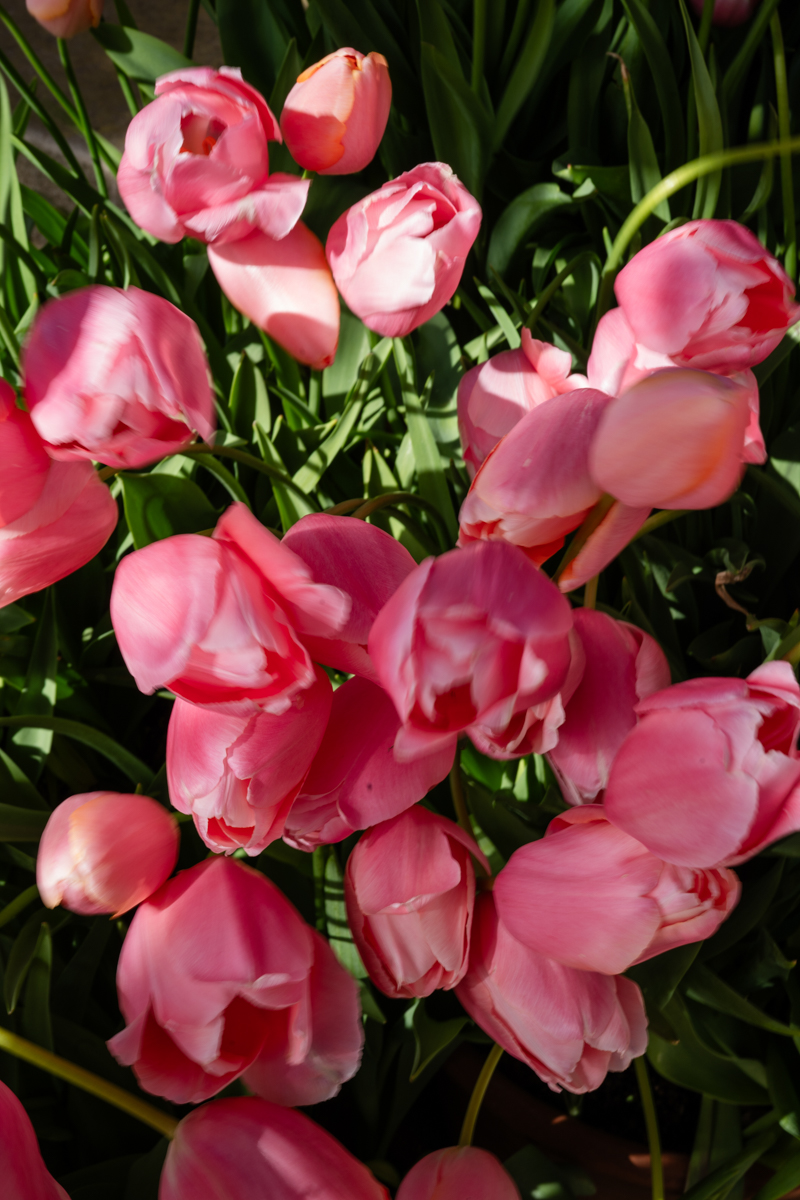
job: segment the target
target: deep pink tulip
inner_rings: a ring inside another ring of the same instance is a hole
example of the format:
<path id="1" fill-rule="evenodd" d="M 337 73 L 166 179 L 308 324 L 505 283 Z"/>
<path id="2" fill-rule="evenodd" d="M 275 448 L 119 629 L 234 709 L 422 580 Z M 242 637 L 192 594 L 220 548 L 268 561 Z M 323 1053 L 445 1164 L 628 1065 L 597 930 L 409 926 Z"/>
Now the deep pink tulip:
<path id="1" fill-rule="evenodd" d="M 336 587 L 315 583 L 304 562 L 255 519 L 243 503 L 235 503 L 224 512 L 211 538 L 192 534 L 174 536 L 151 544 L 123 559 L 116 572 L 111 599 L 111 616 L 121 652 L 140 689 L 148 694 L 165 685 L 186 700 L 244 716 L 258 709 L 278 714 L 286 711 L 295 695 L 310 687 L 317 677 L 299 633 L 329 636 L 343 628 L 351 608 L 348 596 Z"/>
<path id="2" fill-rule="evenodd" d="M 107 1044 L 118 1061 L 133 1068 L 142 1088 L 180 1103 L 197 1103 L 214 1095 L 254 1063 L 263 1049 L 282 1044 L 286 1055 L 280 1069 L 300 1068 L 298 1088 L 287 1083 L 285 1092 L 276 1084 L 274 1097 L 285 1094 L 285 1103 L 296 1103 L 295 1094 L 305 1081 L 317 1089 L 324 1066 L 324 1046 L 315 1046 L 311 976 L 319 952 L 311 931 L 285 897 L 265 876 L 228 857 L 212 857 L 173 878 L 137 910 L 123 944 L 117 975 L 119 1002 L 127 1026 Z M 352 989 L 352 980 L 338 963 L 327 979 L 331 992 Z M 338 1039 L 329 1039 L 335 1058 L 331 1078 L 339 1068 L 339 1048 L 352 1040 L 352 1030 L 343 1025 Z M 322 976 L 330 970 L 323 961 Z"/>
<path id="3" fill-rule="evenodd" d="M 471 1017 L 505 1050 L 531 1067 L 554 1091 L 587 1092 L 598 1088 L 609 1071 L 622 1071 L 647 1048 L 646 1017 L 641 992 L 635 983 L 623 976 L 612 976 L 566 967 L 527 948 L 513 938 L 497 915 L 491 892 L 480 895 L 476 902 L 469 971 L 457 990 L 458 998 Z"/>
<path id="4" fill-rule="evenodd" d="M 203 1200 L 215 1194 L 230 1200 L 247 1200 L 268 1196 L 273 1200 L 374 1200 L 389 1200 L 388 1194 L 363 1164 L 349 1154 L 337 1140 L 302 1113 L 275 1105 L 256 1097 L 238 1097 L 217 1100 L 192 1112 L 181 1121 L 168 1150 L 160 1182 L 159 1200 Z"/>
<path id="5" fill-rule="evenodd" d="M 0 476 L 0 608 L 48 586 L 83 566 L 101 550 L 115 528 L 118 517 L 117 505 L 89 462 L 60 463 L 49 458 L 29 415 L 16 406 L 13 390 L 0 379 L 0 460 L 4 464 Z"/>
<path id="6" fill-rule="evenodd" d="M 385 130 L 391 105 L 392 89 L 386 58 L 376 52 L 365 55 L 351 48 L 342 48 L 328 55 L 302 72 L 287 97 L 281 115 L 281 128 L 287 147 L 299 166 L 326 175 L 341 175 L 360 171 L 372 161 Z"/>
<path id="7" fill-rule="evenodd" d="M 326 252 L 337 287 L 351 310 L 371 329 L 385 336 L 403 337 L 440 311 L 457 290 L 467 257 L 480 229 L 481 208 L 445 163 L 426 163 L 407 171 L 348 209 L 333 225 L 327 239 Z"/>
<path id="8" fill-rule="evenodd" d="M 754 12 L 759 0 L 715 0 L 713 16 L 713 24 L 720 26 L 727 26 L 732 27 L 744 23 Z M 703 0 L 690 0 L 692 7 L 699 17 L 703 15 Z"/>
<path id="9" fill-rule="evenodd" d="M 610 823 L 601 805 L 584 805 L 553 819 L 544 838 L 518 848 L 496 878 L 493 891 L 498 917 L 510 934 L 529 948 L 568 967 L 614 975 L 667 950 L 710 937 L 735 907 L 741 890 L 736 874 L 723 868 L 707 870 L 676 866 L 657 858 L 639 842 Z"/>
<path id="10" fill-rule="evenodd" d="M 167 738 L 167 774 L 171 801 L 179 811 L 191 814 L 201 839 L 213 851 L 230 853 L 241 847 L 254 856 L 283 834 L 285 819 L 301 787 L 324 735 L 330 714 L 332 691 L 328 677 L 318 668 L 314 684 L 294 696 L 288 710 L 279 714 L 261 712 L 243 716 L 221 714 L 178 699 L 173 706 Z"/>
<path id="11" fill-rule="evenodd" d="M 558 694 L 567 682 L 572 660 L 572 614 L 568 603 L 515 545 L 491 540 L 446 553 L 417 565 L 380 612 L 370 633 L 369 652 L 384 688 L 391 696 L 403 724 L 394 743 L 397 756 L 412 758 L 435 747 L 454 746 L 458 733 L 466 731 L 481 751 L 501 759 L 552 749 L 563 712 Z"/>
<path id="12" fill-rule="evenodd" d="M 579 608 L 573 611 L 574 627 L 584 651 L 585 663 L 580 682 L 565 703 L 565 717 L 558 730 L 558 742 L 547 755 L 559 776 L 565 798 L 575 804 L 595 799 L 607 784 L 610 766 L 626 735 L 636 722 L 635 705 L 649 695 L 670 685 L 670 671 L 665 655 L 655 640 L 637 627 L 591 609 Z"/>
<path id="13" fill-rule="evenodd" d="M 110 913 L 116 917 L 143 901 L 161 886 L 174 868 L 178 853 L 178 829 L 173 816 L 157 802 L 147 796 L 106 792 L 95 792 L 73 796 L 59 804 L 49 818 L 39 845 L 36 866 L 37 885 L 43 902 L 51 909 L 60 904 L 71 911 L 87 915 Z"/>
<path id="14" fill-rule="evenodd" d="M 458 1146 L 436 1151 L 425 1156 L 405 1176 L 396 1195 L 396 1200 L 463 1200 L 467 1197 L 471 1200 L 520 1200 L 520 1193 L 511 1177 L 496 1157 L 485 1150 L 470 1146 Z"/>
<path id="15" fill-rule="evenodd" d="M 371 979 L 381 991 L 394 998 L 425 997 L 438 988 L 453 989 L 467 971 L 475 893 L 475 875 L 470 855 L 474 855 L 488 871 L 488 863 L 472 838 L 453 822 L 418 806 L 370 829 L 358 842 L 347 863 L 345 889 L 349 927 Z"/>
<path id="16" fill-rule="evenodd" d="M 50 33 L 57 38 L 68 39 L 99 24 L 104 9 L 104 0 L 26 0 L 27 11 Z"/>
<path id="17" fill-rule="evenodd" d="M 571 374 L 572 356 L 550 344 L 533 339 L 528 328 L 522 328 L 522 348 L 503 352 L 474 367 L 463 376 L 458 389 L 458 423 L 465 464 L 472 478 L 488 454 L 505 434 L 529 411 L 552 397 L 588 385 L 585 376 Z"/>
<path id="18" fill-rule="evenodd" d="M 7 1085 L 0 1080 L 0 1176 L 3 1182 L 3 1200 L 71 1200 L 66 1192 L 48 1172 L 41 1155 L 35 1132 L 23 1105 Z"/>
<path id="19" fill-rule="evenodd" d="M 800 829 L 800 760 L 797 743 L 800 726 L 800 691 L 789 663 L 781 661 L 763 664 L 743 680 L 731 678 L 700 678 L 677 684 L 647 698 L 637 706 L 640 721 L 626 737 L 612 765 L 604 799 L 608 819 L 668 862 L 690 867 L 710 867 L 742 863 L 774 841 Z"/>
<path id="20" fill-rule="evenodd" d="M 300 220 L 279 240 L 259 230 L 234 242 L 215 243 L 208 250 L 209 263 L 223 291 L 234 306 L 298 360 L 320 371 L 335 359 L 339 335 L 340 311 L 338 296 L 321 242 Z"/>
<path id="21" fill-rule="evenodd" d="M 448 743 L 409 761 L 397 761 L 393 749 L 401 723 L 390 697 L 379 685 L 356 677 L 341 685 L 334 693 L 329 724 L 302 788 L 286 819 L 284 839 L 297 848 L 309 851 L 322 844 L 341 841 L 355 830 L 366 828 L 400 814 L 425 796 L 430 789 L 446 777 L 454 760 L 455 746 Z"/>
<path id="22" fill-rule="evenodd" d="M 257 230 L 273 238 L 283 238 L 296 225 L 305 204 L 310 181 L 291 175 L 269 173 L 268 141 L 282 139 L 278 123 L 261 94 L 243 80 L 239 68 L 184 68 L 161 77 L 155 85 L 156 99 L 132 119 L 127 131 L 123 156 L 117 175 L 118 187 L 130 214 L 141 227 L 163 242 L 174 243 L 188 235 L 208 243 L 233 241 Z"/>
<path id="23" fill-rule="evenodd" d="M 121 469 L 139 467 L 177 451 L 194 439 L 196 431 L 206 440 L 214 433 L 214 405 L 207 362 L 198 329 L 194 322 L 168 301 L 133 286 L 126 290 L 94 285 L 50 301 L 37 313 L 23 357 L 24 393 L 34 424 L 51 456 L 59 460 L 90 459 Z"/>

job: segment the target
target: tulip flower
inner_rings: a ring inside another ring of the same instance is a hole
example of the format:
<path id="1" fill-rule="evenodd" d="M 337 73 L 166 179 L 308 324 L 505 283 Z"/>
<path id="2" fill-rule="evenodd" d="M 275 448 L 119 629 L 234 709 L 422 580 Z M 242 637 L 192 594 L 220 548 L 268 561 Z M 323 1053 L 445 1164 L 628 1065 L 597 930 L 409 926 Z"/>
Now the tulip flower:
<path id="1" fill-rule="evenodd" d="M 378 988 L 392 998 L 427 997 L 437 988 L 453 989 L 467 972 L 476 881 L 470 855 L 478 859 L 488 872 L 488 863 L 472 838 L 454 823 L 421 807 L 413 807 L 399 816 L 373 827 L 360 839 L 348 860 L 345 876 L 345 894 L 350 928 L 369 975 Z"/>
<path id="2" fill-rule="evenodd" d="M 250 855 L 256 855 L 283 833 L 286 817 L 304 781 L 325 732 L 331 706 L 332 688 L 325 673 L 317 669 L 315 683 L 294 696 L 288 710 L 279 714 L 260 712 L 245 716 L 225 715 L 177 699 L 171 715 L 167 740 L 167 775 L 171 801 L 179 811 L 190 814 L 203 841 L 213 851 L 230 853 L 241 847 Z"/>
<path id="3" fill-rule="evenodd" d="M 384 336 L 403 337 L 440 311 L 457 290 L 467 257 L 480 229 L 481 208 L 445 163 L 426 163 L 409 170 L 352 206 L 333 224 L 327 239 L 326 252 L 337 287 L 351 310 L 371 329 Z"/>
<path id="4" fill-rule="evenodd" d="M 16 406 L 13 390 L 0 379 L 0 459 L 4 464 L 0 477 L 0 608 L 50 585 L 84 565 L 100 551 L 115 528 L 118 517 L 117 505 L 89 462 L 55 462 L 48 456 L 29 415 Z"/>
<path id="5" fill-rule="evenodd" d="M 715 932 L 737 904 L 741 888 L 734 872 L 722 868 L 705 870 L 676 866 L 657 858 L 639 842 L 610 823 L 601 805 L 585 805 L 560 815 L 551 822 L 544 838 L 518 848 L 495 880 L 493 892 L 499 920 L 514 938 L 537 953 L 568 967 L 614 975 L 667 950 L 706 939 Z"/>
<path id="6" fill-rule="evenodd" d="M 463 1200 L 466 1196 L 471 1200 L 520 1200 L 520 1193 L 511 1177 L 496 1157 L 485 1150 L 470 1146 L 458 1146 L 436 1151 L 427 1155 L 415 1164 L 402 1181 L 395 1200 Z"/>
<path id="7" fill-rule="evenodd" d="M 48 1172 L 41 1155 L 35 1133 L 29 1118 L 22 1104 L 13 1092 L 4 1083 L 0 1081 L 0 1173 L 3 1183 L 3 1200 L 71 1200 L 66 1192 Z"/>
<path id="8" fill-rule="evenodd" d="M 667 862 L 694 868 L 734 865 L 750 858 L 772 842 L 800 829 L 800 760 L 797 743 L 800 726 L 800 689 L 787 661 L 765 663 L 746 678 L 700 678 L 674 685 L 647 698 L 637 706 L 639 721 L 625 739 L 611 767 L 604 802 L 608 819 Z"/>
<path id="9" fill-rule="evenodd" d="M 565 798 L 576 804 L 595 799 L 607 784 L 610 766 L 626 735 L 636 723 L 635 705 L 649 695 L 670 685 L 670 672 L 666 657 L 656 641 L 636 626 L 614 619 L 604 613 L 582 608 L 573 610 L 574 627 L 582 645 L 585 661 L 583 673 L 577 687 L 565 704 L 564 720 L 558 730 L 558 741 L 547 756 L 558 775 Z"/>
<path id="10" fill-rule="evenodd" d="M 727 26 L 732 27 L 744 23 L 753 13 L 759 0 L 715 0 L 713 15 L 713 24 L 723 27 Z M 703 10 L 703 0 L 691 0 L 692 6 L 698 16 L 702 16 Z"/>
<path id="11" fill-rule="evenodd" d="M 318 370 L 330 365 L 335 358 L 339 335 L 340 311 L 337 291 L 320 241 L 302 222 L 297 221 L 289 232 L 278 239 L 260 231 L 233 242 L 214 243 L 208 250 L 209 263 L 223 291 L 233 305 L 298 360 Z"/>
<path id="12" fill-rule="evenodd" d="M 571 373 L 571 356 L 552 345 L 533 339 L 528 328 L 522 327 L 522 349 L 505 351 L 474 367 L 463 376 L 458 389 L 458 423 L 465 463 L 472 479 L 488 454 L 505 434 L 529 411 L 546 400 L 587 384 L 585 377 Z"/>
<path id="13" fill-rule="evenodd" d="M 424 797 L 430 789 L 446 777 L 454 760 L 455 746 L 448 743 L 409 761 L 398 761 L 393 749 L 401 724 L 392 701 L 383 689 L 365 679 L 352 678 L 334 692 L 329 723 L 309 772 L 286 819 L 284 839 L 297 848 L 310 851 L 320 844 L 339 842 L 357 829 L 367 828 L 399 814 Z"/>
<path id="14" fill-rule="evenodd" d="M 624 1071 L 633 1059 L 643 1054 L 647 1046 L 646 1017 L 640 989 L 630 979 L 566 967 L 528 948 L 513 938 L 497 915 L 492 893 L 483 893 L 476 902 L 469 971 L 457 989 L 458 999 L 475 1022 L 509 1053 L 528 1065 L 555 1091 L 566 1090 L 579 1094 L 599 1088 L 608 1071 Z"/>
<path id="15" fill-rule="evenodd" d="M 572 616 L 569 605 L 548 578 L 536 569 L 519 549 L 502 541 L 481 542 L 423 562 L 410 573 L 376 618 L 369 640 L 369 653 L 403 723 L 395 742 L 396 756 L 412 758 L 436 747 L 454 746 L 458 733 L 465 730 L 481 751 L 501 759 L 551 749 L 564 712 L 558 694 L 567 684 L 573 655 Z"/>
<path id="16" fill-rule="evenodd" d="M 302 1113 L 272 1104 L 255 1096 L 220 1099 L 189 1113 L 179 1124 L 168 1150 L 159 1185 L 159 1200 L 196 1200 L 215 1194 L 230 1200 L 251 1200 L 255 1196 L 289 1200 L 389 1200 L 387 1191 L 374 1179 L 369 1170 L 328 1133 Z"/>
<path id="17" fill-rule="evenodd" d="M 209 440 L 214 432 L 214 406 L 207 363 L 198 328 L 190 318 L 163 298 L 135 287 L 126 290 L 94 285 L 50 301 L 37 313 L 23 356 L 24 394 L 34 424 L 52 458 L 67 460 L 91 459 L 121 469 L 138 467 L 176 452 L 193 440 L 196 433 Z"/>
<path id="18" fill-rule="evenodd" d="M 177 1103 L 198 1103 L 214 1095 L 254 1063 L 261 1053 L 284 1047 L 281 1071 L 297 1068 L 300 1076 L 297 1088 L 286 1084 L 286 1103 L 297 1103 L 295 1093 L 310 1082 L 319 1089 L 319 1076 L 324 1073 L 326 1043 L 335 1050 L 329 1080 L 340 1070 L 342 1043 L 357 1060 L 361 1035 L 343 1025 L 336 1038 L 321 1037 L 322 1046 L 314 1045 L 312 973 L 319 954 L 318 944 L 292 905 L 265 876 L 229 857 L 212 857 L 170 880 L 137 910 L 122 947 L 117 976 L 118 996 L 126 1027 L 107 1044 L 118 1061 L 132 1068 L 142 1087 Z M 352 980 L 338 963 L 336 971 L 323 962 L 321 971 L 336 1007 L 341 1011 L 337 990 L 352 988 Z"/>
<path id="19" fill-rule="evenodd" d="M 111 600 L 111 615 L 120 650 L 140 689 L 148 694 L 165 685 L 181 698 L 233 714 L 249 715 L 258 709 L 277 714 L 287 711 L 295 695 L 313 685 L 317 674 L 299 633 L 330 636 L 345 626 L 351 600 L 338 588 L 314 583 L 306 564 L 257 521 L 244 504 L 236 502 L 225 511 L 211 538 L 193 534 L 174 536 L 151 544 L 124 558 L 116 571 Z"/>
<path id="20" fill-rule="evenodd" d="M 71 911 L 86 915 L 109 913 L 116 917 L 143 901 L 161 886 L 174 868 L 178 853 L 179 840 L 177 826 L 173 816 L 152 798 L 141 795 L 95 792 L 73 796 L 59 804 L 49 818 L 40 842 L 36 865 L 37 886 L 45 906 L 53 908 L 60 904 Z"/>
<path id="21" fill-rule="evenodd" d="M 360 171 L 372 161 L 385 130 L 391 105 L 392 90 L 386 58 L 376 52 L 365 55 L 351 48 L 342 48 L 302 71 L 287 97 L 281 115 L 281 128 L 286 145 L 295 160 L 301 167 L 325 175 L 342 175 Z"/>
<path id="22" fill-rule="evenodd" d="M 116 178 L 121 195 L 135 222 L 162 242 L 175 243 L 187 235 L 208 243 L 234 241 L 258 229 L 271 238 L 283 238 L 295 227 L 304 207 L 310 182 L 289 174 L 269 174 L 268 141 L 282 141 L 278 123 L 261 94 L 243 80 L 239 69 L 201 67 L 180 69 L 156 80 L 155 99 L 133 118 L 126 133 L 125 148 Z"/>
<path id="23" fill-rule="evenodd" d="M 98 25 L 103 12 L 104 0 L 26 0 L 27 9 L 40 25 L 55 37 L 68 39 Z"/>

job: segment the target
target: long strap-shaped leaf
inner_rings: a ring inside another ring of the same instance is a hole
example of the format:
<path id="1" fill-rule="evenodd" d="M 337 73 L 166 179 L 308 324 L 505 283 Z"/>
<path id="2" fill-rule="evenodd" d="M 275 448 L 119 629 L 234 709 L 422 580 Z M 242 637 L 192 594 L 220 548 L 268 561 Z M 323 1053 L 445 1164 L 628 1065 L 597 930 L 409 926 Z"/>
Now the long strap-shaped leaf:
<path id="1" fill-rule="evenodd" d="M 153 773 L 148 766 L 109 736 L 89 726 L 64 718 L 31 714 L 21 714 L 0 718 L 0 727 L 16 729 L 29 728 L 49 730 L 88 745 L 113 763 L 133 782 L 147 787 L 153 779 Z"/>

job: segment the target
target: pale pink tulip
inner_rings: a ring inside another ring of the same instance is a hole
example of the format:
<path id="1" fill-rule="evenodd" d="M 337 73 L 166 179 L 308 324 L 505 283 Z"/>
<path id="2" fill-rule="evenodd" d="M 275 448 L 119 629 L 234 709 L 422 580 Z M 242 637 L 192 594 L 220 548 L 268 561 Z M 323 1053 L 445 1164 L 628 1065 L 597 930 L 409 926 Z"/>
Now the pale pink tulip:
<path id="1" fill-rule="evenodd" d="M 66 1192 L 48 1172 L 43 1160 L 32 1124 L 21 1102 L 5 1083 L 0 1082 L 0 1176 L 3 1182 L 3 1200 L 71 1200 Z"/>
<path id="2" fill-rule="evenodd" d="M 234 306 L 302 363 L 321 370 L 333 362 L 337 349 L 340 319 L 339 299 L 321 242 L 302 222 L 298 222 L 279 240 L 263 232 L 255 232 L 234 242 L 216 243 L 208 248 L 209 263 L 223 291 Z"/>
<path id="3" fill-rule="evenodd" d="M 27 11 L 50 33 L 57 38 L 68 39 L 98 25 L 103 12 L 104 0 L 26 0 Z"/>
<path id="4" fill-rule="evenodd" d="M 729 866 L 745 861 L 776 840 L 800 829 L 800 760 L 797 743 L 800 726 L 800 692 L 790 664 L 780 661 L 763 664 L 743 680 L 732 678 L 700 678 L 674 685 L 647 698 L 638 705 L 639 722 L 628 734 L 612 764 L 604 800 L 608 819 L 666 861 L 689 867 Z"/>
<path id="5" fill-rule="evenodd" d="M 713 15 L 713 24 L 720 26 L 736 26 L 745 22 L 754 12 L 759 0 L 715 0 Z M 699 17 L 703 15 L 703 0 L 690 0 L 692 7 Z"/>
<path id="6" fill-rule="evenodd" d="M 327 239 L 326 252 L 337 287 L 351 310 L 371 329 L 385 336 L 403 337 L 440 311 L 457 290 L 467 257 L 480 229 L 481 207 L 445 163 L 426 163 L 407 171 L 348 209 L 333 225 Z"/>
<path id="7" fill-rule="evenodd" d="M 228 1200 L 251 1200 L 255 1197 L 269 1197 L 273 1200 L 365 1200 L 389 1200 L 388 1194 L 363 1164 L 352 1156 L 337 1140 L 303 1114 L 256 1097 L 239 1097 L 217 1100 L 191 1112 L 179 1123 L 175 1137 L 170 1143 L 160 1181 L 159 1200 L 205 1200 L 215 1194 Z"/>
<path id="8" fill-rule="evenodd" d="M 723 868 L 707 870 L 676 866 L 657 858 L 639 842 L 610 823 L 601 805 L 584 805 L 553 819 L 544 838 L 518 848 L 496 878 L 493 891 L 498 917 L 510 934 L 527 947 L 568 967 L 614 975 L 667 950 L 711 937 L 734 908 L 741 892 L 736 874 Z"/>
<path id="9" fill-rule="evenodd" d="M 436 1151 L 427 1155 L 415 1164 L 402 1181 L 395 1200 L 463 1200 L 467 1197 L 471 1200 L 520 1200 L 520 1193 L 511 1177 L 496 1157 L 485 1150 L 470 1146 L 458 1146 Z"/>
<path id="10" fill-rule="evenodd" d="M 287 97 L 281 115 L 281 128 L 287 148 L 300 166 L 324 175 L 341 175 L 360 171 L 372 161 L 385 130 L 391 105 L 392 90 L 386 58 L 376 52 L 365 55 L 351 48 L 342 48 L 328 55 L 302 72 Z"/>
<path id="11" fill-rule="evenodd" d="M 83 566 L 100 551 L 117 525 L 118 509 L 108 490 L 88 462 L 57 463 L 48 456 L 28 414 L 16 406 L 13 390 L 0 379 L 0 460 L 4 463 L 0 478 L 0 608 L 30 593 L 39 591 Z"/>
<path id="12" fill-rule="evenodd" d="M 283 238 L 296 225 L 305 204 L 310 181 L 289 174 L 269 174 L 268 141 L 282 141 L 278 123 L 261 94 L 243 80 L 239 68 L 184 68 L 161 77 L 155 85 L 156 99 L 137 114 L 128 126 L 123 157 L 117 175 L 118 187 L 130 214 L 141 227 L 161 241 L 175 243 L 187 235 L 208 243 L 232 241 L 258 230 L 272 238 Z"/>
<path id="13" fill-rule="evenodd" d="M 214 405 L 207 362 L 197 325 L 165 299 L 134 287 L 125 290 L 94 285 L 49 301 L 37 314 L 23 356 L 24 395 L 34 424 L 50 455 L 58 460 L 91 459 L 121 469 L 138 467 L 174 453 L 191 442 L 198 432 L 206 440 L 214 434 Z"/>
<path id="14" fill-rule="evenodd" d="M 459 983 L 467 970 L 475 892 L 475 876 L 470 854 L 477 858 L 488 872 L 488 863 L 472 838 L 456 824 L 419 806 L 370 829 L 358 842 L 347 863 L 345 889 L 349 926 L 370 977 L 379 989 L 393 998 L 426 997 L 438 988 L 451 989 Z"/>
<path id="15" fill-rule="evenodd" d="M 282 835 L 286 817 L 301 787 L 324 735 L 330 712 L 332 690 L 326 674 L 318 669 L 314 684 L 294 696 L 288 709 L 280 715 L 261 711 L 248 716 L 224 715 L 178 699 L 173 706 L 167 738 L 167 775 L 171 801 L 179 811 L 191 814 L 201 839 L 213 851 L 230 853 L 241 847 L 250 855 L 259 854 L 268 844 Z"/>
<path id="16" fill-rule="evenodd" d="M 564 1089 L 579 1094 L 599 1088 L 608 1071 L 623 1071 L 647 1049 L 646 1017 L 641 992 L 635 983 L 623 976 L 612 976 L 566 967 L 527 948 L 514 939 L 497 916 L 492 893 L 484 893 L 476 901 L 469 971 L 457 990 L 458 998 L 471 1017 L 505 1050 L 532 1068 L 555 1092 Z"/>
<path id="17" fill-rule="evenodd" d="M 160 887 L 171 873 L 177 859 L 179 840 L 177 826 L 173 816 L 152 798 L 141 795 L 95 792 L 73 796 L 59 804 L 49 818 L 40 842 L 36 864 L 37 885 L 43 902 L 51 909 L 60 904 L 71 911 L 87 915 L 110 913 L 116 917 L 143 901 Z"/>
<path id="18" fill-rule="evenodd" d="M 572 613 L 567 602 L 544 574 L 538 571 L 518 548 L 501 541 L 481 542 L 425 561 L 411 572 L 379 614 L 370 633 L 369 652 L 384 688 L 391 696 L 403 724 L 394 743 L 397 756 L 411 758 L 436 747 L 454 746 L 459 732 L 466 731 L 481 751 L 501 759 L 552 749 L 564 713 L 559 693 L 567 684 L 573 657 Z"/>

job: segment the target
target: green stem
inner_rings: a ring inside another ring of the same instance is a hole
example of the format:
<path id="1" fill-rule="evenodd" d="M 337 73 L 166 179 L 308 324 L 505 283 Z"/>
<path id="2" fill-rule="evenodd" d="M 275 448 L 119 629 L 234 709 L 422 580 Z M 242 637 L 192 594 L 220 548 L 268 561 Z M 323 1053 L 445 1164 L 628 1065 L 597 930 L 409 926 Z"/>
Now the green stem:
<path id="1" fill-rule="evenodd" d="M 503 1048 L 495 1044 L 490 1051 L 474 1087 L 464 1119 L 459 1140 L 459 1146 L 464 1147 L 472 1144 L 476 1122 L 486 1092 L 491 1079 L 503 1053 Z"/>
<path id="2" fill-rule="evenodd" d="M 132 81 L 120 68 L 115 66 L 118 82 L 132 117 L 137 116 L 141 107 L 137 100 L 133 87 Z"/>
<path id="3" fill-rule="evenodd" d="M 57 42 L 60 60 L 66 75 L 77 113 L 79 126 L 86 142 L 92 160 L 98 191 L 104 199 L 108 199 L 108 192 L 102 167 L 97 143 L 72 64 L 67 44 L 63 38 L 58 38 Z"/>
<path id="4" fill-rule="evenodd" d="M 778 130 L 781 141 L 786 143 L 791 137 L 791 117 L 789 103 L 785 50 L 779 13 L 775 10 L 770 23 L 773 51 L 778 114 Z M 790 278 L 795 279 L 797 260 L 795 208 L 794 201 L 791 154 L 784 152 L 781 156 L 782 201 L 784 214 L 785 268 Z"/>
<path id="5" fill-rule="evenodd" d="M 458 824 L 472 837 L 475 837 L 466 801 L 460 767 L 458 749 L 454 763 L 449 775 L 451 795 Z"/>
<path id="6" fill-rule="evenodd" d="M 5 343 L 6 348 L 11 357 L 16 368 L 19 369 L 20 363 L 20 348 L 12 325 L 4 309 L 0 305 L 0 340 Z"/>
<path id="7" fill-rule="evenodd" d="M 80 128 L 79 116 L 67 97 L 38 57 L 18 27 L 8 13 L 0 5 L 0 20 L 6 27 L 39 77 L 67 114 L 73 124 Z"/>
<path id="8" fill-rule="evenodd" d="M 665 1200 L 663 1167 L 657 1117 L 645 1059 L 642 1055 L 634 1060 L 635 1069 L 646 1126 L 651 1165 L 652 1200 Z"/>
<path id="9" fill-rule="evenodd" d="M 511 30 L 501 62 L 499 70 L 499 79 L 505 79 L 511 69 L 519 43 L 522 37 L 527 21 L 528 12 L 530 7 L 530 0 L 518 0 L 517 8 Z"/>
<path id="10" fill-rule="evenodd" d="M 178 453 L 189 456 L 210 455 L 218 457 L 227 457 L 267 475 L 305 497 L 304 493 L 285 472 L 244 451 L 234 447 L 220 446 L 208 446 L 202 443 L 184 448 Z"/>
<path id="11" fill-rule="evenodd" d="M 480 95 L 484 73 L 486 36 L 487 0 L 473 0 L 473 37 L 471 86 L 476 95 Z"/>
<path id="12" fill-rule="evenodd" d="M 191 59 L 193 55 L 199 12 L 200 0 L 190 0 L 184 39 L 183 53 L 185 57 Z"/>
<path id="13" fill-rule="evenodd" d="M 595 609 L 596 607 L 598 586 L 599 582 L 599 574 L 593 577 L 585 583 L 584 594 L 583 607 L 589 609 Z"/>
<path id="14" fill-rule="evenodd" d="M 694 510 L 662 510 L 647 519 L 639 530 L 631 540 L 630 544 L 642 537 L 652 532 L 656 529 L 681 517 Z"/>
<path id="15" fill-rule="evenodd" d="M 581 525 L 576 531 L 560 562 L 555 578 L 557 583 L 568 565 L 573 561 L 590 537 L 600 525 L 616 501 L 614 497 L 605 493 L 589 512 Z"/>
<path id="16" fill-rule="evenodd" d="M 146 1124 L 168 1138 L 174 1137 L 178 1122 L 176 1118 L 79 1066 L 48 1051 L 0 1026 L 0 1049 L 37 1067 L 107 1102 Z"/>
<path id="17" fill-rule="evenodd" d="M 712 26 L 714 9 L 716 0 L 704 0 L 704 4 L 698 36 L 698 43 L 702 54 L 704 58 L 706 57 Z"/>

